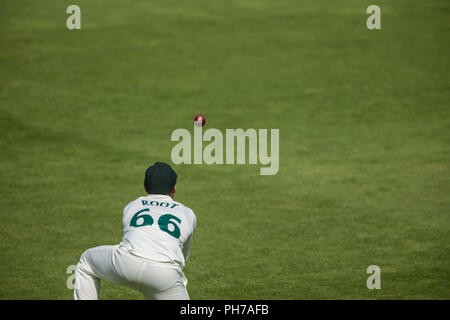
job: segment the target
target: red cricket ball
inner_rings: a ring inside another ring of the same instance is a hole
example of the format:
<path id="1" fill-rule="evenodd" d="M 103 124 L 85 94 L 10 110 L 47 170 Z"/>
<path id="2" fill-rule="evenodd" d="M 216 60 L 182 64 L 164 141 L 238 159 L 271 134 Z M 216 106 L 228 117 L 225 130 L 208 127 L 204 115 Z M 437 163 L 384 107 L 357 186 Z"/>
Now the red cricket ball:
<path id="1" fill-rule="evenodd" d="M 204 126 L 206 122 L 206 117 L 204 115 L 200 114 L 196 114 L 194 117 L 193 122 L 194 120 L 194 125 L 199 126 Z"/>

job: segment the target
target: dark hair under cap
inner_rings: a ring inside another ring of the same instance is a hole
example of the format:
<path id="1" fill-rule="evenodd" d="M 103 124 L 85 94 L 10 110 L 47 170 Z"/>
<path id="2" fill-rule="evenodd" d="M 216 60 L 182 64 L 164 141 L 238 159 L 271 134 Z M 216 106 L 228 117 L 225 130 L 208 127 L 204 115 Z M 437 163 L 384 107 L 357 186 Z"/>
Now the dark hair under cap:
<path id="1" fill-rule="evenodd" d="M 173 188 L 176 184 L 177 176 L 176 172 L 167 164 L 162 162 L 157 162 L 146 170 L 145 174 L 144 187 L 148 194 L 168 194 Z"/>

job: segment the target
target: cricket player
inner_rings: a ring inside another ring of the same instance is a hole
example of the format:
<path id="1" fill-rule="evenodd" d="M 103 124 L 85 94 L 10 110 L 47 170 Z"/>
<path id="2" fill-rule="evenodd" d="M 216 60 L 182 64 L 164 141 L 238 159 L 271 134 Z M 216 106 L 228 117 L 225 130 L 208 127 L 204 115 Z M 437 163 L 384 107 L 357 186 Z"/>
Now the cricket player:
<path id="1" fill-rule="evenodd" d="M 196 216 L 192 210 L 180 203 L 172 200 L 176 189 L 177 174 L 169 165 L 161 162 L 156 162 L 145 171 L 144 185 L 147 195 L 139 198 L 126 205 L 123 211 L 123 220 L 124 236 L 119 245 L 108 245 L 96 247 L 86 250 L 82 255 L 76 268 L 74 298 L 78 300 L 86 299 L 93 300 L 98 299 L 100 290 L 100 280 L 105 280 L 134 289 L 144 294 L 147 299 L 188 300 L 189 296 L 186 288 L 187 280 L 183 273 L 183 269 L 188 258 L 193 234 L 196 226 Z"/>

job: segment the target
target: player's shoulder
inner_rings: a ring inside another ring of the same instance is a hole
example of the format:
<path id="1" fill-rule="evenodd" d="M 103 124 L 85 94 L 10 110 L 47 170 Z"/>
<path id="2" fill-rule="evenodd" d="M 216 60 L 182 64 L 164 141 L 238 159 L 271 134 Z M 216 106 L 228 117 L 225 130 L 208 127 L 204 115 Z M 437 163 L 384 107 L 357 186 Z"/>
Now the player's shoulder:
<path id="1" fill-rule="evenodd" d="M 185 205 L 180 202 L 173 200 L 174 203 L 178 205 L 177 206 L 178 210 L 183 210 L 184 213 L 191 218 L 194 222 L 195 224 L 196 220 L 196 215 L 192 209 L 186 205 Z"/>
<path id="2" fill-rule="evenodd" d="M 128 203 L 124 208 L 123 212 L 125 213 L 134 208 L 140 206 L 149 204 L 158 206 L 163 205 L 162 207 L 166 208 L 170 208 L 170 210 L 174 210 L 179 213 L 190 218 L 195 225 L 197 219 L 195 214 L 193 210 L 189 207 L 180 202 L 173 200 L 171 197 L 169 202 L 165 195 L 162 200 L 160 195 L 155 196 L 153 195 L 145 195 L 147 196 L 142 196 Z"/>
<path id="3" fill-rule="evenodd" d="M 146 197 L 142 196 L 136 199 L 131 201 L 126 205 L 125 206 L 123 210 L 125 212 L 130 211 L 128 210 L 134 207 L 140 203 L 142 202 L 142 200 Z"/>
<path id="4" fill-rule="evenodd" d="M 177 204 L 177 208 L 178 206 L 179 210 L 183 210 L 189 214 L 195 216 L 195 214 L 193 210 L 189 207 L 188 206 L 183 204 L 183 203 L 173 200 L 173 203 Z"/>

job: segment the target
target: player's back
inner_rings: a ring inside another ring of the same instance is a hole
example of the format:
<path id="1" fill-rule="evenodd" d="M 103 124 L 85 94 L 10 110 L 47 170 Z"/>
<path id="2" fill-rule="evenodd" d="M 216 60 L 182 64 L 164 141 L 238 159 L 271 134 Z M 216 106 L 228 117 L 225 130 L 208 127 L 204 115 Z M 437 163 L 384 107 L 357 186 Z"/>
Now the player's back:
<path id="1" fill-rule="evenodd" d="M 123 217 L 124 234 L 121 245 L 126 247 L 130 252 L 138 256 L 155 261 L 177 263 L 183 268 L 188 257 L 190 248 L 190 244 L 196 225 L 196 217 L 193 211 L 189 208 L 178 202 L 173 200 L 170 196 L 152 194 L 135 199 L 124 208 Z"/>

